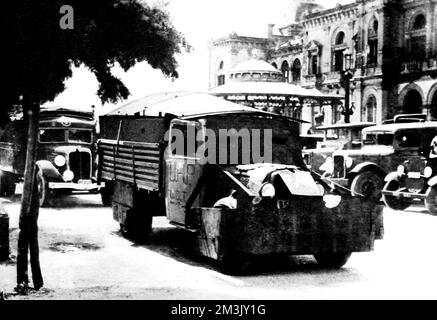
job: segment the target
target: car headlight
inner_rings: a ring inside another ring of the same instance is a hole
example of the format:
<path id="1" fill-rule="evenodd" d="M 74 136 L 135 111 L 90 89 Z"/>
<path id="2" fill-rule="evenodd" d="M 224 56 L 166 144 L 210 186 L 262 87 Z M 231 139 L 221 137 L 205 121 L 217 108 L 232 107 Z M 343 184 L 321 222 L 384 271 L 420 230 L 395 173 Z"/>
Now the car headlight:
<path id="1" fill-rule="evenodd" d="M 425 167 L 423 174 L 424 177 L 426 178 L 430 178 L 432 176 L 433 172 L 432 168 L 430 166 L 426 166 L 428 167 Z"/>
<path id="2" fill-rule="evenodd" d="M 54 162 L 56 166 L 61 167 L 65 165 L 66 161 L 65 157 L 62 155 L 58 155 L 54 158 Z"/>
<path id="3" fill-rule="evenodd" d="M 268 197 L 272 198 L 274 197 L 276 192 L 274 186 L 270 183 L 264 183 L 261 187 L 259 191 L 260 196 L 263 197 Z"/>
<path id="4" fill-rule="evenodd" d="M 341 196 L 337 195 L 328 194 L 328 195 L 323 196 L 323 200 L 325 204 L 325 208 L 326 207 L 330 209 L 337 207 L 340 204 L 341 200 Z"/>
<path id="5" fill-rule="evenodd" d="M 70 170 L 67 170 L 63 173 L 63 177 L 65 181 L 72 181 L 74 177 L 74 173 Z"/>
<path id="6" fill-rule="evenodd" d="M 397 173 L 399 176 L 403 176 L 405 173 L 405 167 L 403 165 L 399 165 L 397 168 Z"/>
<path id="7" fill-rule="evenodd" d="M 345 164 L 348 169 L 352 167 L 353 163 L 353 159 L 351 157 L 347 157 L 345 160 Z"/>

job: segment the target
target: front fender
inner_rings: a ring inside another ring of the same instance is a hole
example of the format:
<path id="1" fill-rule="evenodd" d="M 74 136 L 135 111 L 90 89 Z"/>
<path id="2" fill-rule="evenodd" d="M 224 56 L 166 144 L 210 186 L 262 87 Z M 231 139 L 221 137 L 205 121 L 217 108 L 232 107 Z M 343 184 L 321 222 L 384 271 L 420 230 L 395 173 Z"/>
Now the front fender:
<path id="1" fill-rule="evenodd" d="M 365 171 L 374 171 L 378 173 L 382 176 L 385 176 L 386 174 L 377 164 L 370 162 L 363 162 L 354 167 L 350 172 L 350 174 L 355 175 Z"/>
<path id="2" fill-rule="evenodd" d="M 432 187 L 436 185 L 437 183 L 437 176 L 435 176 L 429 180 L 428 181 L 428 185 Z"/>
<path id="3" fill-rule="evenodd" d="M 384 179 L 385 182 L 392 181 L 392 180 L 396 180 L 396 181 L 400 179 L 400 178 L 397 172 L 392 172 L 388 174 L 387 174 Z"/>
<path id="4" fill-rule="evenodd" d="M 42 172 L 45 177 L 48 177 L 52 179 L 59 179 L 63 181 L 62 175 L 60 174 L 58 170 L 50 161 L 46 160 L 40 160 L 36 162 L 36 165 L 41 172 Z"/>

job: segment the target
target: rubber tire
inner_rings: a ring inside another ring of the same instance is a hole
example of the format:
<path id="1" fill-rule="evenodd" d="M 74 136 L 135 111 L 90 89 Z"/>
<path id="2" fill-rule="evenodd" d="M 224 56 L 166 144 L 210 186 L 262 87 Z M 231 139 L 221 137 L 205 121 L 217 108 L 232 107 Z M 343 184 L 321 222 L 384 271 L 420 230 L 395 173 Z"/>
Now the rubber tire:
<path id="1" fill-rule="evenodd" d="M 351 252 L 336 252 L 334 253 L 321 253 L 313 254 L 314 257 L 321 268 L 326 268 L 335 269 L 340 268 L 346 264 L 351 255 Z"/>
<path id="2" fill-rule="evenodd" d="M 410 206 L 411 204 L 411 200 L 407 199 L 397 198 L 393 196 L 389 196 L 383 194 L 382 197 L 384 204 L 391 209 L 396 210 L 404 210 Z M 400 185 L 399 181 L 395 180 L 389 180 L 384 186 L 383 190 L 390 191 L 396 191 L 400 189 Z"/>
<path id="3" fill-rule="evenodd" d="M 15 180 L 13 175 L 7 172 L 2 171 L 0 174 L 0 196 L 11 197 L 15 194 Z"/>
<path id="4" fill-rule="evenodd" d="M 366 198 L 370 198 L 377 201 L 381 198 L 381 191 L 383 187 L 383 180 L 380 175 L 372 171 L 366 171 L 359 174 L 353 178 L 351 185 L 351 192 L 352 196 L 360 196 L 360 194 L 364 195 Z M 373 184 L 373 190 L 374 191 L 370 192 L 366 190 L 366 183 L 370 183 L 369 182 Z"/>
<path id="5" fill-rule="evenodd" d="M 127 213 L 125 224 L 120 224 L 120 230 L 123 236 L 127 239 L 132 240 L 136 242 L 144 242 L 148 240 L 152 229 L 153 216 L 144 213 L 135 212 L 134 209 L 130 209 Z"/>
<path id="6" fill-rule="evenodd" d="M 431 215 L 437 215 L 437 187 L 433 186 L 435 187 L 429 187 L 426 192 L 426 197 L 424 202 L 425 206 L 425 207 Z"/>
<path id="7" fill-rule="evenodd" d="M 105 185 L 105 187 L 100 189 L 101 200 L 104 207 L 105 206 L 111 206 L 112 204 L 112 199 L 114 187 L 113 188 L 113 183 L 109 182 L 108 181 Z"/>
<path id="8" fill-rule="evenodd" d="M 38 171 L 36 176 L 37 180 L 37 186 L 38 190 L 40 207 L 44 207 L 48 206 L 49 202 L 49 192 L 48 183 L 45 178 L 41 171 Z"/>
<path id="9" fill-rule="evenodd" d="M 245 273 L 249 267 L 250 266 L 250 262 L 248 258 L 235 255 L 225 255 L 218 260 L 218 263 L 219 271 L 224 274 L 231 275 L 241 275 Z"/>

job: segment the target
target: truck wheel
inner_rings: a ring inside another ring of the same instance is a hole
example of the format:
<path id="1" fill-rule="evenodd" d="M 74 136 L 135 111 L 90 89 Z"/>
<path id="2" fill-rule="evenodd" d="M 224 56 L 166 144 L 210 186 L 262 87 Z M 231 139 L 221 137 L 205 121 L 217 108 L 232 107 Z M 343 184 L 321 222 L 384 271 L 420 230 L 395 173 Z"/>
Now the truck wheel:
<path id="1" fill-rule="evenodd" d="M 239 256 L 235 255 L 226 255 L 224 256 L 218 260 L 218 264 L 220 272 L 224 274 L 231 275 L 240 275 L 245 273 L 249 267 L 250 263 L 249 259 L 246 257 Z"/>
<path id="2" fill-rule="evenodd" d="M 425 201 L 425 206 L 429 213 L 433 215 L 437 215 L 437 188 L 435 187 L 430 187 L 427 189 Z"/>
<path id="3" fill-rule="evenodd" d="M 370 171 L 366 171 L 357 175 L 353 180 L 351 186 L 351 190 L 352 196 L 358 196 L 362 195 L 367 198 L 370 198 L 375 200 L 379 200 L 381 196 L 381 190 L 383 186 L 383 179 L 379 175 L 374 172 Z"/>
<path id="4" fill-rule="evenodd" d="M 41 171 L 38 171 L 37 174 L 37 185 L 39 197 L 40 207 L 43 207 L 48 205 L 49 192 L 48 188 L 48 184 L 45 177 L 43 175 Z"/>
<path id="5" fill-rule="evenodd" d="M 12 197 L 15 193 L 15 180 L 13 175 L 9 173 L 3 171 L 1 172 L 0 173 L 0 195 L 7 197 Z"/>
<path id="6" fill-rule="evenodd" d="M 351 256 L 351 252 L 333 252 L 331 253 L 318 253 L 313 255 L 317 262 L 320 267 L 325 268 L 339 268 L 345 265 L 350 257 Z"/>
<path id="7" fill-rule="evenodd" d="M 123 236 L 128 239 L 135 241 L 143 242 L 147 240 L 150 234 L 152 228 L 153 216 L 144 212 L 140 213 L 136 212 L 131 208 L 127 213 L 126 219 L 124 224 L 120 224 L 120 230 Z"/>
<path id="8" fill-rule="evenodd" d="M 109 182 L 105 182 L 105 187 L 100 189 L 100 191 L 102 203 L 105 206 L 111 206 L 112 204 L 113 188 L 114 190 L 113 183 Z"/>
<path id="9" fill-rule="evenodd" d="M 383 193 L 382 198 L 386 206 L 394 210 L 404 210 L 410 206 L 411 204 L 411 200 L 403 198 L 398 198 L 394 196 L 384 195 Z M 399 181 L 395 180 L 389 180 L 385 185 L 383 189 L 383 190 L 388 191 L 396 191 L 400 189 L 400 185 Z"/>

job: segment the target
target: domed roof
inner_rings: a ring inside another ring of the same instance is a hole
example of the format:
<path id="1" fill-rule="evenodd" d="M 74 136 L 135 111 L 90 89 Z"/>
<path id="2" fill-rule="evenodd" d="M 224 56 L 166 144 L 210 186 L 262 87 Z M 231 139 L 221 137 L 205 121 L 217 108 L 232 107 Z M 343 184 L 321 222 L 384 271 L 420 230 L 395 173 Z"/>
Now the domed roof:
<path id="1" fill-rule="evenodd" d="M 264 61 L 257 59 L 251 59 L 238 64 L 233 70 L 232 68 L 231 73 L 244 72 L 270 72 L 281 73 L 280 71 L 270 64 Z"/>
<path id="2" fill-rule="evenodd" d="M 229 80 L 233 82 L 257 81 L 264 82 L 283 82 L 283 74 L 277 69 L 273 66 L 266 62 L 258 59 L 251 59 L 241 63 L 229 72 Z"/>

